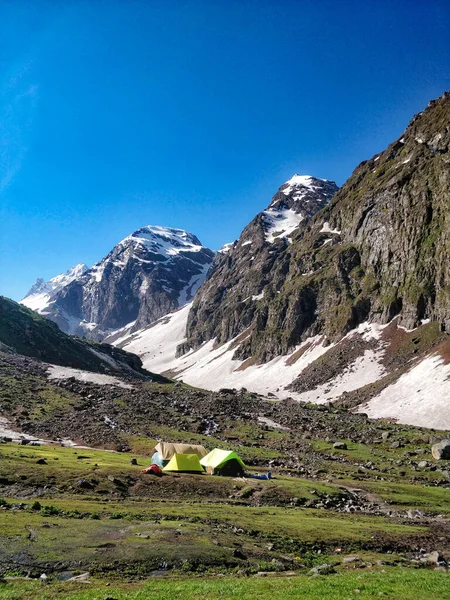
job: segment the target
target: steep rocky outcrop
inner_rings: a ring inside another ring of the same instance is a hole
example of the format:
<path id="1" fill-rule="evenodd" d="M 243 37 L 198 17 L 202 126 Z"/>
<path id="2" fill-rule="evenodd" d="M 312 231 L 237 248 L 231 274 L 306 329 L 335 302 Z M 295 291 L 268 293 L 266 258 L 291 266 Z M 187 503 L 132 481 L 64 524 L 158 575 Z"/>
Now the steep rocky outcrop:
<path id="1" fill-rule="evenodd" d="M 183 305 L 191 299 L 204 279 L 214 257 L 214 252 L 204 247 L 194 235 L 182 230 L 155 226 L 148 226 L 140 229 L 122 241 L 102 260 L 58 291 L 41 313 L 55 322 L 65 332 L 100 340 L 112 331 L 130 324 L 130 329 L 143 327 Z"/>
<path id="2" fill-rule="evenodd" d="M 272 289 L 273 269 L 280 263 L 287 266 L 286 260 L 292 237 L 298 226 L 328 204 L 338 188 L 334 182 L 307 176 L 296 175 L 279 188 L 268 208 L 257 215 L 243 231 L 239 239 L 233 244 L 229 244 L 217 254 L 211 273 L 197 294 L 189 316 L 187 329 L 188 342 L 180 349 L 180 353 L 191 347 L 197 347 L 206 340 L 216 338 L 218 343 L 222 343 L 236 336 L 254 324 L 263 296 Z"/>
<path id="3" fill-rule="evenodd" d="M 290 234 L 291 244 L 283 238 L 264 239 L 264 227 L 257 227 L 260 215 L 250 224 L 230 253 L 219 258 L 214 270 L 197 295 L 188 322 L 186 347 L 197 347 L 206 340 L 215 338 L 222 343 L 245 331 L 247 336 L 236 349 L 236 358 L 245 359 L 251 357 L 258 362 L 265 362 L 278 355 L 287 353 L 309 337 L 321 335 L 329 342 L 336 341 L 365 320 L 386 323 L 397 315 L 399 326 L 411 328 L 428 319 L 438 322 L 443 330 L 450 331 L 450 153 L 450 94 L 446 93 L 413 119 L 402 136 L 381 153 L 360 164 L 329 205 L 309 220 L 304 219 Z"/>

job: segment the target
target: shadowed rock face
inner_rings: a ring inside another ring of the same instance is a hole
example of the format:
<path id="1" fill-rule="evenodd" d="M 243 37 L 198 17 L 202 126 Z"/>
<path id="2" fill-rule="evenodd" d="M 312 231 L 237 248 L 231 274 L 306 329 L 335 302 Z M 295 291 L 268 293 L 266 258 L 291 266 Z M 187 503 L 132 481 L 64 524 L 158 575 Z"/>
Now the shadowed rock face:
<path id="1" fill-rule="evenodd" d="M 309 220 L 303 219 L 290 234 L 291 243 L 272 235 L 270 243 L 267 238 L 265 212 L 255 218 L 229 253 L 217 257 L 213 272 L 197 294 L 188 323 L 188 345 L 194 347 L 215 336 L 222 343 L 247 329 L 249 334 L 237 351 L 239 358 L 255 357 L 259 362 L 287 352 L 309 336 L 320 334 L 331 340 L 339 339 L 365 319 L 385 323 L 397 315 L 401 326 L 413 328 L 424 319 L 437 320 L 445 330 L 450 331 L 450 154 L 450 94 L 446 93 L 413 119 L 402 136 L 381 153 L 360 164 L 330 203 Z M 283 200 L 281 187 L 273 201 Z"/>
<path id="2" fill-rule="evenodd" d="M 186 349 L 190 346 L 196 347 L 206 340 L 216 337 L 220 344 L 231 339 L 256 323 L 259 309 L 266 295 L 273 295 L 274 289 L 273 281 L 275 268 L 288 268 L 292 237 L 300 224 L 305 222 L 319 210 L 326 206 L 338 189 L 334 182 L 307 176 L 296 175 L 279 188 L 268 208 L 257 215 L 244 230 L 238 240 L 217 254 L 210 275 L 198 292 L 190 314 L 187 328 L 188 342 Z"/>
<path id="3" fill-rule="evenodd" d="M 96 339 L 102 339 L 107 331 L 120 328 L 134 321 L 136 329 L 147 325 L 189 301 L 204 279 L 214 257 L 214 252 L 204 247 L 195 236 L 182 230 L 162 227 L 147 226 L 137 231 L 115 246 L 109 254 L 92 268 L 59 291 L 52 299 L 52 303 L 42 313 L 57 323 L 63 331 Z"/>

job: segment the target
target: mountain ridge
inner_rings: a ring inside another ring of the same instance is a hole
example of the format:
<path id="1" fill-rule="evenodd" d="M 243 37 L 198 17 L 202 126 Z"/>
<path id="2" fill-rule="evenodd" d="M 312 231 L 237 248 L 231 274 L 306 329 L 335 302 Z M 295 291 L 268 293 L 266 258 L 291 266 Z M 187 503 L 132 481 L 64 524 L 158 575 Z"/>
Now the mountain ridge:
<path id="1" fill-rule="evenodd" d="M 215 390 L 224 387 L 244 387 L 260 393 L 309 402 L 336 402 L 357 411 L 367 412 L 373 418 L 389 418 L 412 424 L 450 427 L 448 404 L 450 288 L 449 274 L 450 204 L 450 94 L 445 94 L 412 119 L 403 135 L 378 154 L 359 165 L 329 203 L 282 238 L 267 240 L 263 213 L 256 216 L 237 241 L 216 257 L 213 267 L 194 300 L 190 313 L 185 308 L 117 343 L 141 356 L 148 369 L 155 363 L 164 372 L 193 385 Z M 257 235 L 262 257 L 255 269 L 252 249 Z M 283 185 L 277 193 L 281 202 Z"/>
<path id="2" fill-rule="evenodd" d="M 159 226 L 144 226 L 122 240 L 101 260 L 89 269 L 81 273 L 55 292 L 39 312 L 55 322 L 64 332 L 99 340 L 114 331 L 126 326 L 139 328 L 172 311 L 190 300 L 206 275 L 214 256 L 214 252 L 203 246 L 196 236 L 183 230 Z"/>

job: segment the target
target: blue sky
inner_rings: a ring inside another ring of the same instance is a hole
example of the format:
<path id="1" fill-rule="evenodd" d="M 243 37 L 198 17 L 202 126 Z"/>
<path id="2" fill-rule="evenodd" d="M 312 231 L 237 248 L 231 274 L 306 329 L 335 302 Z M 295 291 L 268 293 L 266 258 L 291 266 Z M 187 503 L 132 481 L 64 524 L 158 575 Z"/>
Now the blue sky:
<path id="1" fill-rule="evenodd" d="M 0 293 L 19 300 L 38 276 L 47 279 L 82 261 L 91 266 L 129 233 L 149 223 L 189 229 L 214 250 L 237 237 L 249 220 L 269 203 L 277 188 L 296 172 L 331 179 L 341 185 L 359 162 L 373 155 L 401 134 L 411 117 L 450 86 L 450 3 L 446 0 L 286 1 L 214 0 L 40 1 L 26 2 L 2 0 L 0 8 Z"/>

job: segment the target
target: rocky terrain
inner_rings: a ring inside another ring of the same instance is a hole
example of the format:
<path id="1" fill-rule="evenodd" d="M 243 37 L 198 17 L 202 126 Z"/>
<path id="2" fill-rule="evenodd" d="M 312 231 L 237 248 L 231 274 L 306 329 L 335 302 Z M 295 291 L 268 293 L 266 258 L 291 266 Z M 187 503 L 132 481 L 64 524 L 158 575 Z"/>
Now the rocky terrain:
<path id="1" fill-rule="evenodd" d="M 176 382 L 156 383 L 128 376 L 124 382 L 96 383 L 66 372 L 54 379 L 50 366 L 32 358 L 0 352 L 0 426 L 11 428 L 0 436 L 2 472 L 0 479 L 0 573 L 38 577 L 44 572 L 49 579 L 83 577 L 140 579 L 144 576 L 173 573 L 254 575 L 258 573 L 330 575 L 356 568 L 376 572 L 380 569 L 426 568 L 428 573 L 447 571 L 450 532 L 448 528 L 450 471 L 442 450 L 450 448 L 444 432 L 396 425 L 388 421 L 371 421 L 366 415 L 349 413 L 340 407 L 307 405 L 290 400 L 277 402 L 243 390 L 224 389 L 217 393 L 194 389 Z M 248 475 L 244 479 L 177 473 L 154 477 L 139 472 L 148 465 L 156 440 L 201 443 L 208 449 L 215 447 L 235 449 L 245 461 Z M 249 477 L 270 471 L 273 478 L 262 480 Z M 65 551 L 54 553 L 55 545 Z"/>
<path id="2" fill-rule="evenodd" d="M 307 176 L 295 175 L 280 187 L 267 209 L 259 213 L 242 232 L 238 240 L 216 255 L 210 274 L 196 296 L 189 314 L 187 325 L 187 344 L 179 349 L 179 354 L 192 347 L 196 348 L 204 342 L 214 338 L 220 344 L 233 338 L 253 324 L 263 297 L 273 289 L 273 270 L 292 243 L 291 237 L 301 223 L 305 223 L 318 211 L 327 205 L 338 189 L 334 182 Z"/>
<path id="3" fill-rule="evenodd" d="M 448 331 L 450 314 L 448 265 L 450 162 L 450 94 L 445 94 L 413 119 L 402 136 L 381 153 L 360 164 L 329 204 L 309 220 L 303 219 L 290 232 L 291 243 L 274 244 L 274 239 L 266 240 L 266 257 L 258 267 L 263 274 L 258 286 L 234 290 L 235 281 L 227 275 L 240 265 L 239 278 L 252 281 L 253 270 L 243 265 L 243 243 L 250 258 L 253 254 L 249 231 L 245 230 L 238 243 L 239 262 L 234 252 L 221 260 L 197 294 L 188 320 L 187 347 L 196 347 L 213 337 L 222 343 L 251 327 L 251 332 L 236 354 L 239 358 L 253 357 L 261 363 L 290 351 L 301 342 L 315 335 L 324 335 L 331 341 L 337 341 L 358 325 L 366 321 L 386 323 L 398 316 L 400 325 L 410 329 L 429 318 Z M 250 294 L 256 295 L 256 306 L 246 297 Z"/>
<path id="4" fill-rule="evenodd" d="M 66 277 L 65 284 L 54 288 L 50 296 L 46 291 L 50 284 L 38 283 L 22 301 L 56 323 L 64 332 L 99 340 L 118 329 L 128 326 L 128 331 L 145 326 L 190 301 L 205 277 L 214 257 L 214 252 L 204 247 L 194 235 L 182 230 L 148 225 L 135 232 L 116 245 L 108 255 L 90 269 L 78 269 L 77 275 L 70 279 Z"/>

